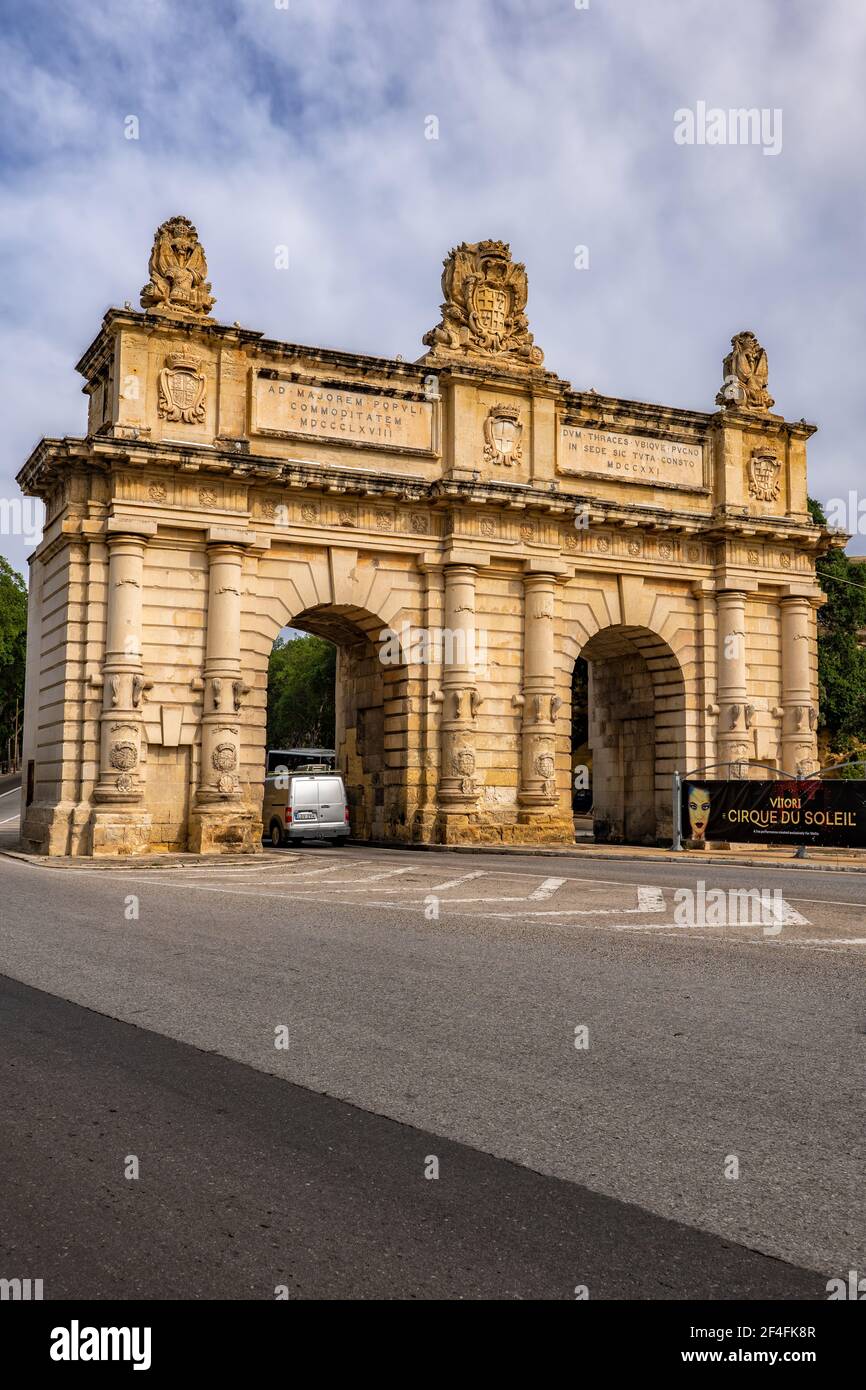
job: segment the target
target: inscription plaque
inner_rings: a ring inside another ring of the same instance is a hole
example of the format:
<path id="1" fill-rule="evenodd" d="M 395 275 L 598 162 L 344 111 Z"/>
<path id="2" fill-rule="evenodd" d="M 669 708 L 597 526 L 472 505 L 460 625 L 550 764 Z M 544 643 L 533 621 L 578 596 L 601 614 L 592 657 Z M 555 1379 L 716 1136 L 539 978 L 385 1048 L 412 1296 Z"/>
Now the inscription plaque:
<path id="1" fill-rule="evenodd" d="M 562 473 L 592 474 L 650 484 L 665 484 L 695 489 L 704 487 L 703 452 L 700 444 L 676 442 L 643 435 L 625 434 L 566 425 L 560 426 L 558 466 Z"/>
<path id="2" fill-rule="evenodd" d="M 370 447 L 435 453 L 433 403 L 424 401 L 408 400 L 347 387 L 306 384 L 264 377 L 253 377 L 251 431 L 343 443 L 366 444 Z"/>

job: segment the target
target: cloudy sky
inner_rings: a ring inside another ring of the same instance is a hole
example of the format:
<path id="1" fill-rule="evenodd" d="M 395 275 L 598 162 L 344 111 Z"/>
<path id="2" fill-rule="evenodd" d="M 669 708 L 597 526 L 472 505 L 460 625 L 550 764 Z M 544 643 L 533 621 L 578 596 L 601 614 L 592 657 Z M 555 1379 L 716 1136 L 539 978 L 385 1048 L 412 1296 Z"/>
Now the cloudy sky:
<path id="1" fill-rule="evenodd" d="M 82 433 L 86 406 L 73 366 L 110 305 L 139 300 L 155 225 L 180 212 L 195 221 L 207 252 L 218 317 L 292 341 L 415 358 L 423 332 L 437 321 L 442 257 L 458 241 L 501 237 L 528 266 L 530 325 L 550 367 L 582 389 L 711 410 L 731 335 L 750 327 L 766 347 L 777 411 L 821 426 L 811 445 L 810 491 L 823 500 L 862 490 L 865 427 L 866 295 L 863 276 L 866 5 L 857 0 L 587 0 L 371 0 L 29 0 L 9 11 L 2 45 L 3 295 L 3 431 L 0 500 L 17 496 L 13 476 L 41 434 Z M 676 144 L 674 112 L 699 104 L 782 112 L 782 151 L 767 156 L 760 145 Z M 20 568 L 29 549 L 24 537 L 2 534 L 0 550 Z M 275 268 L 275 246 L 289 247 L 289 270 Z M 589 248 L 589 268 L 575 269 L 576 246 Z M 866 533 L 850 548 L 866 551 Z"/>

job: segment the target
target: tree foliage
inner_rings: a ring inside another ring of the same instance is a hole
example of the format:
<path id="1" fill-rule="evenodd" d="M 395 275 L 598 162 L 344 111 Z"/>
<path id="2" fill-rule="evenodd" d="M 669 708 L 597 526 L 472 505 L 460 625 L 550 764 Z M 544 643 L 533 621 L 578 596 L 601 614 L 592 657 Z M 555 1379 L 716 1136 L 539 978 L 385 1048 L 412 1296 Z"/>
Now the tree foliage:
<path id="1" fill-rule="evenodd" d="M 311 747 L 334 747 L 335 731 L 335 685 L 336 647 L 312 634 L 287 641 L 278 639 L 271 654 L 269 671 L 267 733 L 269 748 Z"/>
<path id="2" fill-rule="evenodd" d="M 4 558 L 0 556 L 0 758 L 6 758 L 7 740 L 14 734 L 16 700 L 23 711 L 27 615 L 27 590 L 23 579 Z"/>
<path id="3" fill-rule="evenodd" d="M 866 567 L 854 563 L 843 551 L 835 548 L 817 560 L 816 567 L 819 581 L 827 596 L 827 603 L 817 612 L 820 727 L 825 729 L 834 757 L 846 754 L 856 757 L 866 739 L 866 650 L 859 635 L 866 629 Z M 810 499 L 809 506 L 811 517 L 816 524 L 826 525 L 826 518 L 819 503 Z"/>

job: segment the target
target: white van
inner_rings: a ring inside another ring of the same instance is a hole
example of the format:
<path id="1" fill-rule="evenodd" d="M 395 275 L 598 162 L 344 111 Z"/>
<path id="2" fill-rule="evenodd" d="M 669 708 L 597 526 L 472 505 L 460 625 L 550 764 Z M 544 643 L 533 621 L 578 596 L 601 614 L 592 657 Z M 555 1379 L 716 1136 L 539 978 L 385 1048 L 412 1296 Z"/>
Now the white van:
<path id="1" fill-rule="evenodd" d="M 344 845 L 350 832 L 349 811 L 345 786 L 341 776 L 331 771 L 311 773 L 282 773 L 266 777 L 263 805 L 263 824 L 265 837 L 274 847 L 305 839 L 328 839 L 339 845 Z"/>

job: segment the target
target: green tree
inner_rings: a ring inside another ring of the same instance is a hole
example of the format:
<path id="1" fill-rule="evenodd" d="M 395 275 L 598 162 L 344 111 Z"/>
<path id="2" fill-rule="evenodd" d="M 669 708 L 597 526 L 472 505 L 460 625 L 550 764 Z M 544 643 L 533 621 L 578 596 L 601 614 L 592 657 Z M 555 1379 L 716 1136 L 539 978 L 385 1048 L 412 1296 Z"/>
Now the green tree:
<path id="1" fill-rule="evenodd" d="M 854 564 L 842 550 L 835 548 L 817 560 L 816 567 L 819 582 L 827 595 L 827 603 L 817 612 L 820 725 L 826 732 L 835 760 L 845 755 L 862 756 L 866 735 L 866 649 L 861 644 L 861 635 L 866 626 L 866 588 L 864 567 Z M 820 504 L 810 498 L 809 509 L 813 522 L 826 526 L 826 517 Z"/>
<path id="2" fill-rule="evenodd" d="M 0 762 L 6 762 L 8 740 L 14 737 L 16 729 L 16 703 L 18 707 L 19 729 L 23 714 L 27 611 L 27 590 L 23 579 L 4 558 L 0 556 Z"/>
<path id="3" fill-rule="evenodd" d="M 269 748 L 309 747 L 334 747 L 335 731 L 335 688 L 336 648 L 330 643 L 311 635 L 287 641 L 278 639 L 271 654 L 269 669 L 267 735 Z"/>

